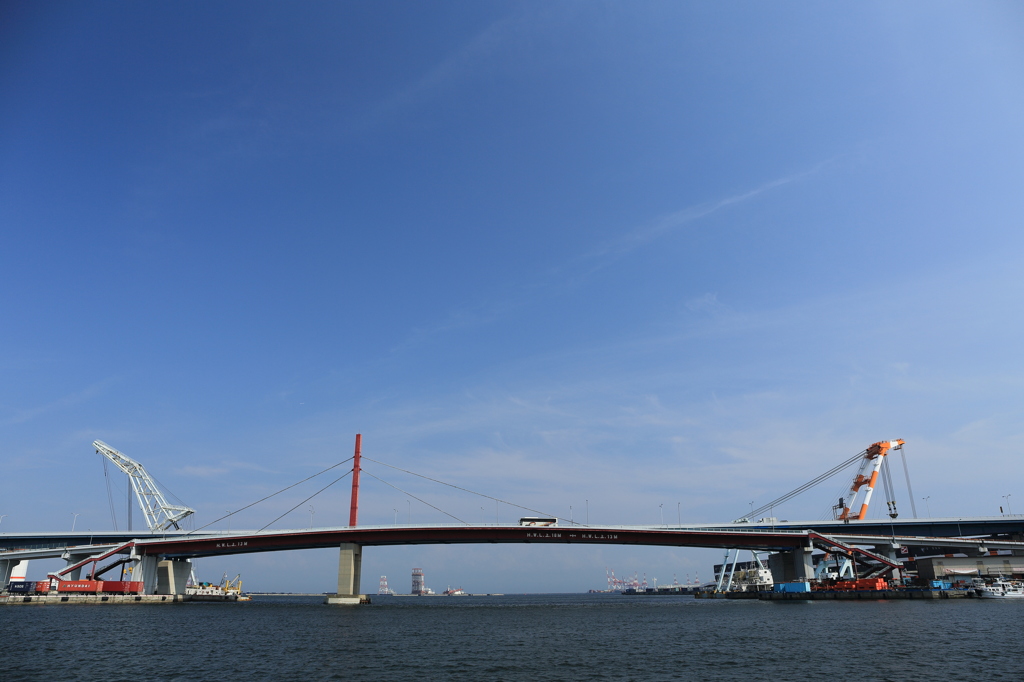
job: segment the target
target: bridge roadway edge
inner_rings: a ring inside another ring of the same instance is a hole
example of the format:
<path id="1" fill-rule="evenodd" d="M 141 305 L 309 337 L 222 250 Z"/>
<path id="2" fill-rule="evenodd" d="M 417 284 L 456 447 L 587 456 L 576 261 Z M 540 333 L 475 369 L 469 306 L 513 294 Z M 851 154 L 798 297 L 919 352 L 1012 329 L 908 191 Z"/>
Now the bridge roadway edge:
<path id="1" fill-rule="evenodd" d="M 428 544 L 564 544 L 642 545 L 659 546 L 752 549 L 784 551 L 806 544 L 807 533 L 796 531 L 699 531 L 640 528 L 559 527 L 537 528 L 514 526 L 416 527 L 414 528 L 349 528 L 260 534 L 168 539 L 143 539 L 136 544 L 136 551 L 147 554 L 157 554 L 170 558 L 194 558 L 258 552 L 339 547 L 344 544 L 376 546 Z"/>

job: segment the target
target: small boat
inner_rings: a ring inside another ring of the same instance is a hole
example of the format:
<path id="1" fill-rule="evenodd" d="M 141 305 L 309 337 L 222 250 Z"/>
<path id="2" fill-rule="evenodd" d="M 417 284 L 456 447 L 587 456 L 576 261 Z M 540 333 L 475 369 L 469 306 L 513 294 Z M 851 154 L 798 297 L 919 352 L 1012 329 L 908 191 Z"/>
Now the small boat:
<path id="1" fill-rule="evenodd" d="M 449 586 L 442 594 L 446 596 L 467 596 L 467 594 L 461 587 L 453 589 Z"/>
<path id="2" fill-rule="evenodd" d="M 999 578 L 987 584 L 976 578 L 973 584 L 974 590 L 978 597 L 983 598 L 1024 598 L 1024 586 L 1019 582 L 1007 580 L 1003 578 Z"/>

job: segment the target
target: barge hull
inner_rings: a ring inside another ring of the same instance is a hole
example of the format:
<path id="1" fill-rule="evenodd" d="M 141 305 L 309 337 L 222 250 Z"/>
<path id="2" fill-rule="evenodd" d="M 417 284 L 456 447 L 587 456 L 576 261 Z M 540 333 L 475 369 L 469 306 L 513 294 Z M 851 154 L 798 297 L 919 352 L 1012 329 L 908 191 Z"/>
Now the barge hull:
<path id="1" fill-rule="evenodd" d="M 56 593 L 44 594 L 23 595 L 19 594 L 5 595 L 0 595 L 0 606 L 7 605 L 83 604 L 167 604 L 200 601 L 216 601 L 210 598 L 200 599 L 195 598 L 191 595 L 165 595 L 105 594 Z M 222 599 L 217 601 L 237 601 L 234 599 Z"/>
<path id="2" fill-rule="evenodd" d="M 716 593 L 707 592 L 695 594 L 695 597 L 701 599 L 733 599 L 790 600 L 806 601 L 811 600 L 886 600 L 909 599 L 948 599 L 971 598 L 975 596 L 968 590 L 937 590 L 870 590 L 848 591 L 816 591 L 797 593 L 767 592 L 756 592 Z"/>

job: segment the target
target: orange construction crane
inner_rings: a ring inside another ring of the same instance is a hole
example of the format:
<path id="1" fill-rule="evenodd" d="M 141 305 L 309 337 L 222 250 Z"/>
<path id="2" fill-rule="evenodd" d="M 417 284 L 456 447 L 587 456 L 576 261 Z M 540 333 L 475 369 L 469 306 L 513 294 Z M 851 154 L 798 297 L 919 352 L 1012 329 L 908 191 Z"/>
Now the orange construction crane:
<path id="1" fill-rule="evenodd" d="M 873 491 L 875 487 L 885 457 L 890 449 L 899 449 L 906 442 L 901 439 L 893 441 L 884 441 L 873 444 L 866 451 L 860 468 L 854 480 L 846 500 L 840 500 L 843 511 L 838 518 L 845 521 L 852 519 L 861 520 L 865 518 Z M 856 516 L 851 516 L 851 510 L 862 487 L 866 488 L 864 498 L 859 511 Z"/>

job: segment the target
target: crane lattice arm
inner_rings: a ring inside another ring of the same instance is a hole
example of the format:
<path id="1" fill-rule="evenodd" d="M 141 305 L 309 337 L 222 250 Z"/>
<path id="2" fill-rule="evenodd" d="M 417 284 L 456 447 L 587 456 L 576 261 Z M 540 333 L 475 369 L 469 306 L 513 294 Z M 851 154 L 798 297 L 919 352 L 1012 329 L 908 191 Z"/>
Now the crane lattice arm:
<path id="1" fill-rule="evenodd" d="M 843 510 L 838 519 L 846 521 L 853 519 L 860 520 L 865 519 L 873 491 L 876 485 L 880 469 L 889 450 L 901 448 L 906 443 L 901 439 L 893 441 L 883 441 L 875 443 L 868 448 L 865 452 L 860 469 L 854 479 L 846 500 L 839 500 Z M 862 487 L 866 488 L 863 502 L 858 512 L 851 514 L 851 510 Z"/>
<path id="2" fill-rule="evenodd" d="M 147 525 L 151 531 L 172 529 L 180 529 L 178 522 L 194 513 L 193 509 L 183 506 L 169 504 L 154 481 L 141 464 L 99 440 L 93 442 L 96 451 L 109 459 L 129 477 L 133 490 L 145 516 Z"/>

